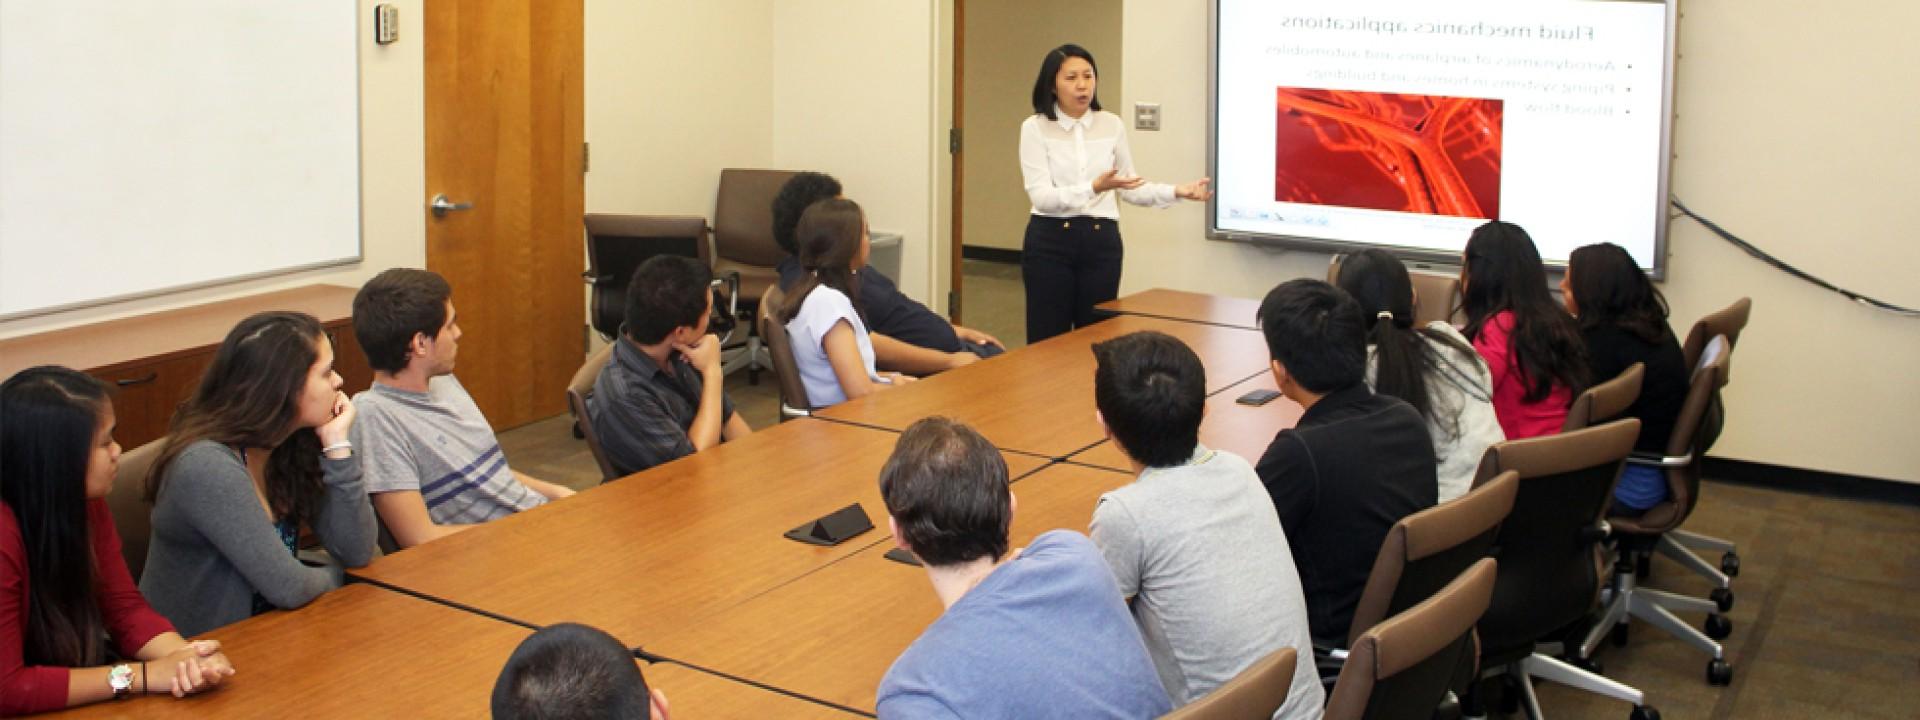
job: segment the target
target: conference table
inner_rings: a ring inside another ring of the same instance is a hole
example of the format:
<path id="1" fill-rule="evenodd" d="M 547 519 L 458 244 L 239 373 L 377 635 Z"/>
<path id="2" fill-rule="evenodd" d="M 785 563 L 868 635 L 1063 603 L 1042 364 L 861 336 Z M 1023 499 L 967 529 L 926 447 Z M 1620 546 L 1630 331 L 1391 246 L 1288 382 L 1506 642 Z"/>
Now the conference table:
<path id="1" fill-rule="evenodd" d="M 1281 398 L 1257 407 L 1234 402 L 1245 391 L 1273 387 L 1264 340 L 1251 326 L 1251 301 L 1158 290 L 1114 300 L 1102 322 L 1000 356 L 823 410 L 543 506 L 385 557 L 348 572 L 354 583 L 297 610 L 270 612 L 209 634 L 224 642 L 241 673 L 219 690 L 187 699 L 147 698 L 72 711 L 90 717 L 205 716 L 484 716 L 492 684 L 510 651 L 536 627 L 571 621 L 599 627 L 633 648 L 651 686 L 664 689 L 676 714 L 685 717 L 851 717 L 873 713 L 876 687 L 893 660 L 943 611 L 922 569 L 886 557 L 894 545 L 876 480 L 901 431 L 923 417 L 942 414 L 970 424 L 1001 449 L 1017 504 L 1010 537 L 1015 548 L 1050 530 L 1085 531 L 1100 495 L 1132 481 L 1126 458 L 1106 438 L 1094 414 L 1092 345 L 1136 331 L 1162 331 L 1192 346 L 1206 368 L 1207 411 L 1201 442 L 1255 460 L 1276 432 L 1297 422 L 1300 406 Z M 874 527 L 832 546 L 797 542 L 783 534 L 855 503 Z"/>

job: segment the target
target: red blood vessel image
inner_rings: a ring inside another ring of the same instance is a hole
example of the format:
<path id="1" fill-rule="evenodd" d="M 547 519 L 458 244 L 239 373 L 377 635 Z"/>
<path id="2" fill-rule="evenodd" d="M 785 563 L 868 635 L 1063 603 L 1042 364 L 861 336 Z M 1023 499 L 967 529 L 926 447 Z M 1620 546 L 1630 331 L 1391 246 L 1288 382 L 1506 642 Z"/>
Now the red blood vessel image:
<path id="1" fill-rule="evenodd" d="M 1277 92 L 1275 195 L 1277 201 L 1480 218 L 1499 218 L 1503 101 L 1494 99 L 1280 87 Z"/>

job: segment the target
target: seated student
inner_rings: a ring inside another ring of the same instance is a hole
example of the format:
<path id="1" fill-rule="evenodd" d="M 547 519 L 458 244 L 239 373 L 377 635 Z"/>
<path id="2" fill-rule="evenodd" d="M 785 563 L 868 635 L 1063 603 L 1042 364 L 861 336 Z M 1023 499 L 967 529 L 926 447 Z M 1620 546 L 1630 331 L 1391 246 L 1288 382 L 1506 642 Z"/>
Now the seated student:
<path id="1" fill-rule="evenodd" d="M 649 689 L 631 650 L 604 631 L 572 622 L 546 626 L 526 638 L 510 655 L 491 693 L 491 717 L 495 720 L 549 720 L 559 718 L 591 718 L 611 720 L 669 720 L 667 697 L 658 689 Z"/>
<path id="2" fill-rule="evenodd" d="M 453 374 L 461 332 L 446 280 L 434 272 L 410 268 L 392 268 L 372 278 L 357 293 L 353 302 L 354 332 L 374 372 L 373 385 L 353 398 L 361 417 L 351 430 L 374 508 L 397 544 L 404 549 L 469 527 L 574 494 L 571 489 L 522 475 L 509 467 L 490 424 Z"/>
<path id="3" fill-rule="evenodd" d="M 1294 428 L 1279 431 L 1256 466 L 1286 533 L 1305 594 L 1313 642 L 1321 646 L 1344 647 L 1357 603 L 1386 534 L 1394 522 L 1437 503 L 1436 462 L 1424 419 L 1403 400 L 1373 393 L 1364 382 L 1367 350 L 1360 306 L 1344 292 L 1319 280 L 1298 279 L 1279 284 L 1262 302 L 1257 317 L 1272 358 L 1271 369 L 1280 392 L 1306 409 Z"/>
<path id="4" fill-rule="evenodd" d="M 1588 349 L 1592 379 L 1601 381 L 1616 377 L 1636 362 L 1644 364 L 1641 393 L 1622 415 L 1643 421 L 1635 452 L 1663 455 L 1690 386 L 1690 372 L 1680 346 L 1668 323 L 1668 308 L 1664 299 L 1630 255 L 1619 245 L 1608 243 L 1580 247 L 1572 252 L 1561 286 L 1568 310 L 1575 314 Z M 1667 498 L 1669 489 L 1665 472 L 1657 467 L 1629 463 L 1615 487 L 1613 513 L 1637 517 Z"/>
<path id="5" fill-rule="evenodd" d="M 1569 315 L 1550 297 L 1544 267 L 1533 241 L 1520 226 L 1493 220 L 1474 230 L 1462 255 L 1461 290 L 1467 323 L 1464 332 L 1488 364 L 1493 384 L 1493 405 L 1507 439 L 1521 439 L 1560 432 L 1570 403 L 1589 383 L 1586 349 L 1579 330 Z"/>
<path id="6" fill-rule="evenodd" d="M 877 366 L 914 375 L 929 375 L 1005 352 L 1002 343 L 991 335 L 954 324 L 931 311 L 925 305 L 901 293 L 892 279 L 878 272 L 863 275 L 858 298 L 868 322 Z M 802 171 L 785 183 L 772 204 L 772 227 L 775 240 L 787 254 L 777 265 L 780 287 L 787 292 L 807 273 L 800 263 L 794 235 L 802 213 L 814 203 L 842 196 L 842 184 L 827 174 Z"/>
<path id="7" fill-rule="evenodd" d="M 349 567 L 362 567 L 375 557 L 376 523 L 349 436 L 356 414 L 333 370 L 334 350 L 318 321 L 305 313 L 261 312 L 242 321 L 226 335 L 193 395 L 174 414 L 165 444 L 147 478 L 146 499 L 155 504 L 151 515 L 152 537 L 140 588 L 154 607 L 189 637 L 276 608 L 297 608 L 343 582 L 340 566 L 307 566 L 295 556 L 301 527 L 310 528 L 334 560 Z"/>
<path id="8" fill-rule="evenodd" d="M 982 717 L 1153 718 L 1172 708 L 1110 571 L 1088 538 L 1066 529 L 1043 533 L 1024 549 L 1009 551 L 1009 530 L 1016 505 L 1003 456 L 978 433 L 952 419 L 933 417 L 914 422 L 899 438 L 879 477 L 894 542 L 921 562 L 946 611 L 893 663 L 880 683 L 877 709 L 879 718 Z"/>
<path id="9" fill-rule="evenodd" d="M 1425 418 L 1438 464 L 1438 501 L 1444 503 L 1468 492 L 1486 448 L 1506 439 L 1492 404 L 1492 379 L 1485 362 L 1467 340 L 1446 321 L 1434 321 L 1417 330 L 1414 325 L 1415 296 L 1407 270 L 1400 260 L 1384 250 L 1370 249 L 1348 256 L 1339 271 L 1338 286 L 1358 301 L 1368 330 L 1369 358 L 1367 381 L 1376 393 L 1404 400 Z"/>
<path id="10" fill-rule="evenodd" d="M 1204 368 L 1196 354 L 1176 338 L 1148 330 L 1096 344 L 1095 404 L 1107 435 L 1129 459 L 1137 481 L 1103 495 L 1093 513 L 1089 535 L 1105 556 L 1123 595 L 1133 597 L 1131 607 L 1163 685 L 1176 707 L 1199 699 L 1280 647 L 1294 647 L 1302 658 L 1312 658 L 1306 607 L 1288 541 L 1253 467 L 1239 456 L 1206 448 L 1197 442 L 1206 399 Z M 1297 663 L 1287 700 L 1274 718 L 1319 718 L 1325 695 L 1312 662 Z"/>
<path id="11" fill-rule="evenodd" d="M 663 255 L 651 258 L 635 269 L 626 294 L 625 323 L 610 360 L 597 377 L 587 411 L 603 450 L 614 469 L 622 475 L 634 473 L 749 434 L 751 430 L 725 393 L 719 338 L 707 332 L 714 295 L 709 291 L 711 273 L 706 266 L 690 258 Z"/>
<path id="12" fill-rule="evenodd" d="M 782 307 L 773 309 L 772 316 L 786 325 L 795 362 L 811 405 L 822 408 L 914 380 L 911 376 L 878 372 L 863 310 L 851 299 L 860 297 L 859 287 L 865 279 L 860 270 L 865 267 L 871 247 L 864 216 L 858 205 L 847 199 L 831 199 L 809 206 L 796 229 L 801 263 L 808 273 L 786 296 Z"/>
<path id="13" fill-rule="evenodd" d="M 115 413 L 105 385 L 90 376 L 62 367 L 44 366 L 23 370 L 0 385 L 0 717 L 48 711 L 135 694 L 168 693 L 180 697 L 214 688 L 234 672 L 216 640 L 186 641 L 135 589 L 105 497 L 115 482 L 120 446 L 114 441 Z"/>

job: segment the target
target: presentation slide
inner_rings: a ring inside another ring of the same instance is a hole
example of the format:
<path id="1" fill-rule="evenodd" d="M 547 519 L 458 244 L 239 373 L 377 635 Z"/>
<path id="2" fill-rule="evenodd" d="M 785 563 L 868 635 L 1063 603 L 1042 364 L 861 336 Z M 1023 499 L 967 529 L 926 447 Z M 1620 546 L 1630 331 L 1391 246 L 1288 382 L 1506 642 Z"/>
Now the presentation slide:
<path id="1" fill-rule="evenodd" d="M 1575 247 L 1598 242 L 1620 243 L 1646 268 L 1654 269 L 1664 227 L 1669 8 L 1666 3 L 1625 0 L 1373 0 L 1218 0 L 1215 57 L 1213 232 L 1236 239 L 1301 239 L 1388 247 L 1424 257 L 1457 256 L 1473 228 L 1494 218 L 1526 227 L 1549 262 L 1563 262 Z"/>

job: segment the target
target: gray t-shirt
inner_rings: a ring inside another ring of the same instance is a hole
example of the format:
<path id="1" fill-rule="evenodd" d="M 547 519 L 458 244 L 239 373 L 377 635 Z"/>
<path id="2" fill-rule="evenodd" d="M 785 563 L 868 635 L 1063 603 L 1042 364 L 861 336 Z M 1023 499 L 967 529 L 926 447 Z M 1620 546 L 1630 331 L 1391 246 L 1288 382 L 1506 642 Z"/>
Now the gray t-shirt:
<path id="1" fill-rule="evenodd" d="M 351 430 L 356 454 L 361 458 L 367 492 L 419 491 L 435 524 L 467 524 L 484 522 L 544 504 L 546 498 L 519 482 L 511 470 L 489 423 L 459 382 L 451 374 L 430 379 L 425 395 L 377 383 L 352 399 L 359 414 Z"/>
<path id="2" fill-rule="evenodd" d="M 1133 596 L 1132 611 L 1164 687 L 1177 707 L 1198 699 L 1281 647 L 1295 647 L 1299 657 L 1288 698 L 1274 718 L 1319 718 L 1325 698 L 1315 669 L 1304 597 L 1287 539 L 1270 500 L 1253 467 L 1240 456 L 1199 447 L 1186 465 L 1146 469 L 1134 483 L 1103 495 L 1095 509 L 1089 533 L 1107 560 L 1123 595 Z"/>

